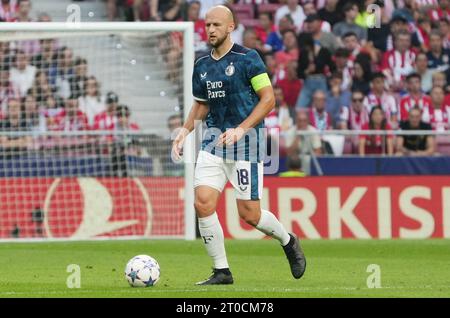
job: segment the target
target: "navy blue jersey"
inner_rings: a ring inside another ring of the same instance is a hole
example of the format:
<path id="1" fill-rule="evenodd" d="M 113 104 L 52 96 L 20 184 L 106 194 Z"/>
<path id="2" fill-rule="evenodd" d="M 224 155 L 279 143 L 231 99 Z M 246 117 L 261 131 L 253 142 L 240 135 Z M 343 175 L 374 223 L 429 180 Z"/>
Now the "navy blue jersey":
<path id="1" fill-rule="evenodd" d="M 196 60 L 193 73 L 193 95 L 196 100 L 207 103 L 209 107 L 209 113 L 206 118 L 207 130 L 202 143 L 202 149 L 216 155 L 225 157 L 224 149 L 214 147 L 218 135 L 230 128 L 235 128 L 247 118 L 259 102 L 259 98 L 255 91 L 270 84 L 267 76 L 265 64 L 256 51 L 234 44 L 229 52 L 219 59 L 214 58 L 211 53 Z M 249 160 L 248 156 L 256 155 L 261 152 L 260 147 L 264 146 L 260 130 L 264 127 L 261 121 L 251 133 L 252 138 L 256 137 L 257 148 L 248 146 L 248 138 L 242 138 L 247 140 L 247 145 L 245 151 L 240 144 L 229 148 L 225 151 L 244 152 L 246 158 L 243 160 Z"/>

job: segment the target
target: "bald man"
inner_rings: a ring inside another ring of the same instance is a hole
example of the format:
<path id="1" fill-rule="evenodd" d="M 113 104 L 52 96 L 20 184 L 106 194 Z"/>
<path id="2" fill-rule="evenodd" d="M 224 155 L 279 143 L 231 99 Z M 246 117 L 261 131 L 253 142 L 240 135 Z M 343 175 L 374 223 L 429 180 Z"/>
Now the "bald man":
<path id="1" fill-rule="evenodd" d="M 174 140 L 172 149 L 174 159 L 181 160 L 181 153 L 185 138 L 194 128 L 196 121 L 206 120 L 207 128 L 202 141 L 202 149 L 199 153 L 194 175 L 195 199 L 195 208 L 198 219 L 199 230 L 207 251 L 214 264 L 213 274 L 210 278 L 196 284 L 200 285 L 233 284 L 233 279 L 228 263 L 224 245 L 224 235 L 216 211 L 216 204 L 228 180 L 234 188 L 239 215 L 244 221 L 267 235 L 277 239 L 282 245 L 289 262 L 292 275 L 298 279 L 304 274 L 306 262 L 297 237 L 288 233 L 272 212 L 261 209 L 260 202 L 263 185 L 263 165 L 262 156 L 265 145 L 263 127 L 263 119 L 273 109 L 275 102 L 273 90 L 264 64 L 256 51 L 232 43 L 230 35 L 235 27 L 231 11 L 225 6 L 215 6 L 207 12 L 205 23 L 209 43 L 213 48 L 210 54 L 201 57 L 196 60 L 192 77 L 193 85 L 194 104 L 182 129 Z"/>

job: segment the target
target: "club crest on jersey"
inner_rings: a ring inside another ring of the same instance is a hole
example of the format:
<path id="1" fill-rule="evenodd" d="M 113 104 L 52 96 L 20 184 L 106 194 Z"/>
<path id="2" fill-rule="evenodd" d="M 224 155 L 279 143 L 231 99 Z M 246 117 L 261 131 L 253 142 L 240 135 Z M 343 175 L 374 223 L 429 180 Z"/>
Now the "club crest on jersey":
<path id="1" fill-rule="evenodd" d="M 230 64 L 225 70 L 225 74 L 228 76 L 232 76 L 235 72 L 235 68 L 233 64 L 234 63 L 230 63 Z"/>

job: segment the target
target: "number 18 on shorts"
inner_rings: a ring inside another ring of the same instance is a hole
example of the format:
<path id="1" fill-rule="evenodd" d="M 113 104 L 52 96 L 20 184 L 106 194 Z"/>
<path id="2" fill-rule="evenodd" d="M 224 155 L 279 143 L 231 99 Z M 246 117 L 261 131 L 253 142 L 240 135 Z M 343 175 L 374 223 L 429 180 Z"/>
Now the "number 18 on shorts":
<path id="1" fill-rule="evenodd" d="M 202 185 L 211 187 L 221 192 L 229 179 L 234 189 L 237 199 L 248 200 L 258 200 L 262 197 L 263 177 L 263 162 L 237 161 L 227 161 L 222 158 L 205 151 L 200 151 L 198 156 L 194 179 L 194 187 Z"/>

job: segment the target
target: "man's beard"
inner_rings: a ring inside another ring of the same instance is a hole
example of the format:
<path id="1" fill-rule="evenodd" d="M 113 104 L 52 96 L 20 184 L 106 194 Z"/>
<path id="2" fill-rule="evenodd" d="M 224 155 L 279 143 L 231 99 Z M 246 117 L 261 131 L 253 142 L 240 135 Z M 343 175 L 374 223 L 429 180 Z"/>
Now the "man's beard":
<path id="1" fill-rule="evenodd" d="M 217 48 L 221 46 L 224 42 L 226 40 L 227 36 L 225 36 L 221 38 L 217 38 L 217 40 L 215 44 L 212 44 L 210 43 L 213 48 Z"/>

